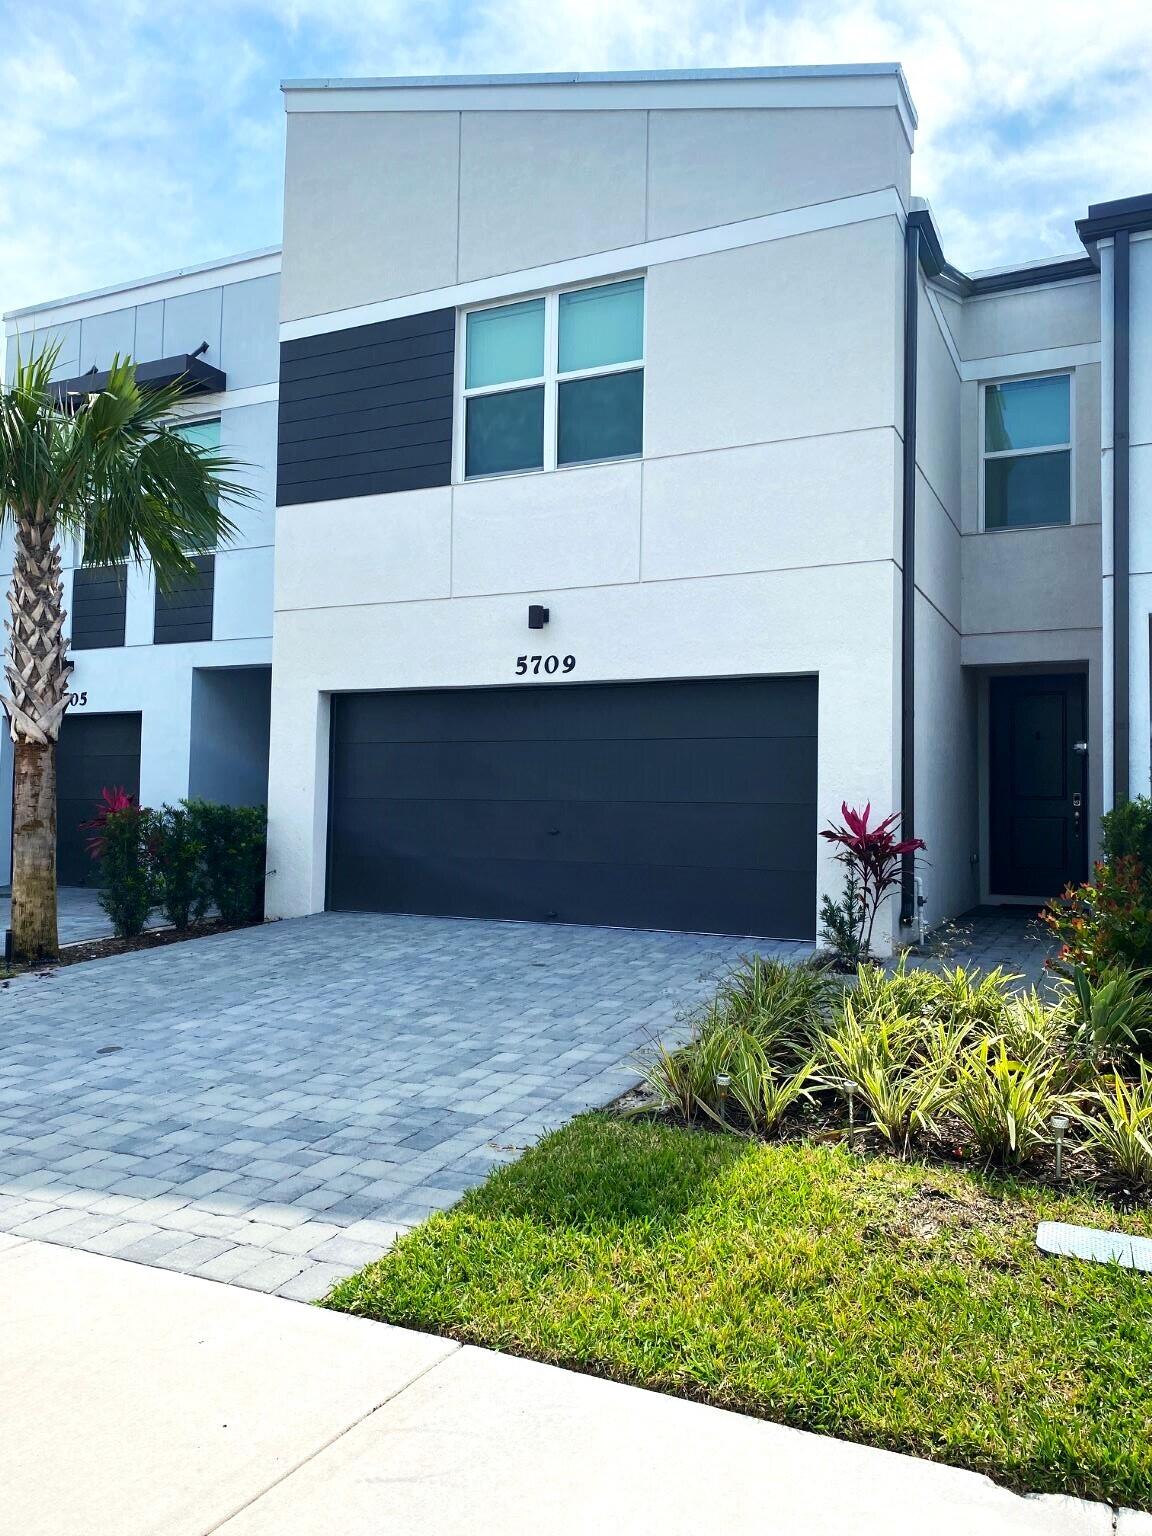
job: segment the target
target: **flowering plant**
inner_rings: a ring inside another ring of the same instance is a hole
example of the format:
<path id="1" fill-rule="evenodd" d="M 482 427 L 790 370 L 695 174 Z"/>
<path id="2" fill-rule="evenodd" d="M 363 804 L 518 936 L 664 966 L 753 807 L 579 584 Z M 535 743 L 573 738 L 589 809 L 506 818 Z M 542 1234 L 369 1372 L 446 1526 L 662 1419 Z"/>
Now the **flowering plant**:
<path id="1" fill-rule="evenodd" d="M 846 887 L 851 892 L 855 924 L 855 949 L 862 959 L 870 954 L 874 926 L 880 907 L 890 891 L 900 883 L 903 857 L 927 847 L 922 839 L 915 837 L 904 839 L 899 838 L 900 812 L 895 812 L 870 827 L 871 808 L 870 801 L 861 812 L 844 803 L 841 808 L 842 824 L 831 823 L 820 835 L 838 848 L 836 859 L 846 868 Z"/>
<path id="2" fill-rule="evenodd" d="M 81 829 L 91 832 L 86 845 L 91 858 L 98 861 L 104 856 L 106 849 L 105 834 L 108 818 L 117 813 L 139 809 L 134 796 L 121 786 L 104 787 L 101 792 L 101 799 L 92 818 L 80 824 Z"/>

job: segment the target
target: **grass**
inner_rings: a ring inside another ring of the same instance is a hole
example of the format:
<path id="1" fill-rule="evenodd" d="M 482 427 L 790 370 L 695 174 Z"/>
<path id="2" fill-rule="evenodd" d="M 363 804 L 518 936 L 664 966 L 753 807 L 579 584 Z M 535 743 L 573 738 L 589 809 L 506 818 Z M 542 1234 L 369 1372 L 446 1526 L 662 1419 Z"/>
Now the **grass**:
<path id="1" fill-rule="evenodd" d="M 1063 1219 L 1152 1235 L 1152 1214 L 1122 1217 L 1084 1195 L 1072 1197 L 960 1170 L 853 1156 L 841 1144 L 755 1143 L 727 1134 L 593 1115 L 580 1118 L 489 1179 L 452 1211 L 433 1217 L 380 1260 L 334 1289 L 327 1306 L 684 1396 L 813 1430 L 971 1468 L 1029 1491 L 1069 1493 L 1144 1508 L 1152 1503 L 1152 1275 L 1040 1255 L 1033 1242 L 1038 1219 Z"/>

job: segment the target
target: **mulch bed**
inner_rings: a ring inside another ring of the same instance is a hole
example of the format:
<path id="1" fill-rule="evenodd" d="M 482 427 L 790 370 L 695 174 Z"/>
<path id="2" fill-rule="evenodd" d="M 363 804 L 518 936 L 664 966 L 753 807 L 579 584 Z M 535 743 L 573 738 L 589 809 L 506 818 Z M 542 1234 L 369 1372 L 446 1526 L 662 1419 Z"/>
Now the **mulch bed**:
<path id="1" fill-rule="evenodd" d="M 30 972 L 42 975 L 50 974 L 57 969 L 97 959 L 167 946 L 261 924 L 257 923 L 228 924 L 218 919 L 207 919 L 181 931 L 170 927 L 148 930 L 133 938 L 123 939 L 111 937 L 62 945 L 59 960 L 30 966 L 14 965 L 7 974 L 13 976 Z"/>

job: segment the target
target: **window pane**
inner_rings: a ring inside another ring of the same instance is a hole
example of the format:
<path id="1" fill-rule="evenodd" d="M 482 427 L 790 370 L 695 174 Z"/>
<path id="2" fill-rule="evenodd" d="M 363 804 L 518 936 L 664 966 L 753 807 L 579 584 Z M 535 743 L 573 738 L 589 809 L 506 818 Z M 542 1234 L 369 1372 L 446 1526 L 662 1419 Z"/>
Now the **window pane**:
<path id="1" fill-rule="evenodd" d="M 465 475 L 470 476 L 501 473 L 543 467 L 544 387 L 536 387 L 531 389 L 474 397 L 466 401 Z"/>
<path id="2" fill-rule="evenodd" d="M 202 448 L 219 451 L 221 444 L 219 419 L 192 423 L 179 426 L 176 430 L 184 438 Z"/>
<path id="3" fill-rule="evenodd" d="M 637 455 L 642 451 L 643 405 L 643 369 L 629 372 L 559 383 L 558 392 L 558 463 L 564 464 Z"/>
<path id="4" fill-rule="evenodd" d="M 571 372 L 638 360 L 643 357 L 643 278 L 561 294 L 559 298 L 559 372 Z"/>
<path id="5" fill-rule="evenodd" d="M 1063 451 L 989 460 L 985 461 L 985 527 L 990 528 L 1017 527 L 1070 523 L 1070 452 Z"/>
<path id="6" fill-rule="evenodd" d="M 468 313 L 467 318 L 467 352 L 466 387 L 471 388 L 540 377 L 544 371 L 544 299 L 536 299 L 498 308 Z"/>
<path id="7" fill-rule="evenodd" d="M 1040 447 L 1070 442 L 1069 377 L 1062 376 L 1020 381 L 987 387 L 985 391 L 985 448 L 987 452 Z"/>

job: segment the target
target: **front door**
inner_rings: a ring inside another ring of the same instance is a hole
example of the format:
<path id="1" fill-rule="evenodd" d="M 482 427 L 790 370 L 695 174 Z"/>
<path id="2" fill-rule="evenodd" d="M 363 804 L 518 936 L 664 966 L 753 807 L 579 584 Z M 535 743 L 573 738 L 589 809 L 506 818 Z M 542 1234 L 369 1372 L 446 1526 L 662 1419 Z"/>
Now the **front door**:
<path id="1" fill-rule="evenodd" d="M 1059 893 L 1067 884 L 1087 878 L 1087 823 L 1086 680 L 1084 674 L 1048 674 L 995 677 L 990 680 L 990 885 L 993 896 L 1027 896 L 1043 901 Z"/>

